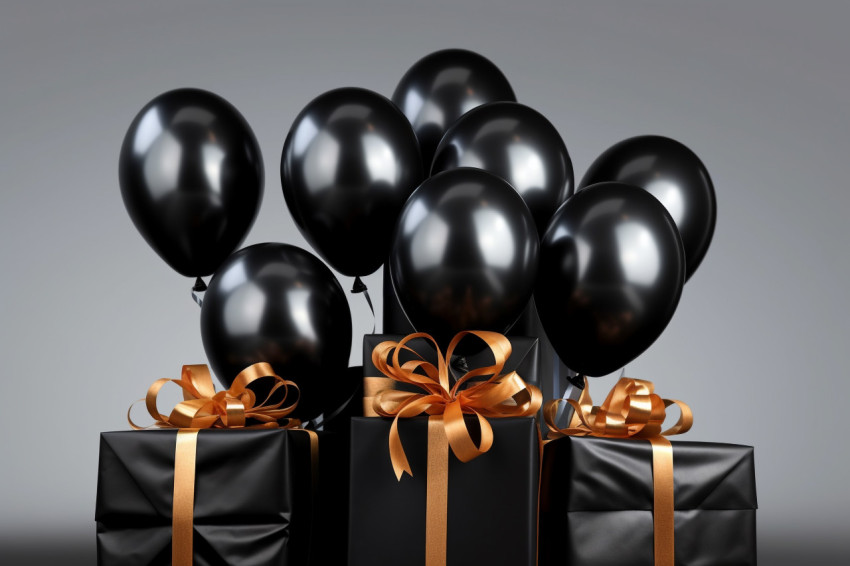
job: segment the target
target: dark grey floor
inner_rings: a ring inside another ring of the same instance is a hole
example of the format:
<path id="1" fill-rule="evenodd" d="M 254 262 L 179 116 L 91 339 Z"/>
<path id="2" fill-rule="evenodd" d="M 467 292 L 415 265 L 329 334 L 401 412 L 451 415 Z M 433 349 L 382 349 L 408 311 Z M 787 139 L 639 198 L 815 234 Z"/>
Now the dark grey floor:
<path id="1" fill-rule="evenodd" d="M 16 547 L 0 548 L 0 563 L 4 566 L 33 565 L 52 565 L 73 566 L 97 564 L 94 543 L 88 544 L 81 541 L 58 544 L 22 542 Z M 837 544 L 826 547 L 814 548 L 802 541 L 796 543 L 786 540 L 760 544 L 759 553 L 759 563 L 763 566 L 843 566 L 850 565 L 850 542 L 842 546 Z"/>

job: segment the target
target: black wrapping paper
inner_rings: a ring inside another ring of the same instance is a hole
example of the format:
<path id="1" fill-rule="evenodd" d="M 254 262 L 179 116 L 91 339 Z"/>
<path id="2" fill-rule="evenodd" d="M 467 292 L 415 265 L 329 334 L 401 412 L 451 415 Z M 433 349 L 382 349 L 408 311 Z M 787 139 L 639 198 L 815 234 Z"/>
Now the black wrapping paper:
<path id="1" fill-rule="evenodd" d="M 318 482 L 314 492 L 309 437 L 304 431 L 278 430 L 244 430 L 201 430 L 197 444 L 194 518 L 193 563 L 197 566 L 239 564 L 243 566 L 329 564 L 343 564 L 346 532 L 347 466 L 346 440 L 338 435 L 320 433 Z M 171 563 L 171 527 L 176 430 L 110 432 L 101 434 L 96 512 L 98 565 L 165 565 Z"/>
<path id="2" fill-rule="evenodd" d="M 647 441 L 583 437 L 567 437 L 550 442 L 545 445 L 541 485 L 540 536 L 540 566 L 653 566 L 653 487 L 651 446 Z M 756 495 L 753 447 L 725 444 L 673 441 L 675 501 L 675 563 L 679 566 L 739 566 L 756 564 Z"/>
<path id="3" fill-rule="evenodd" d="M 515 336 L 531 336 L 539 338 L 539 345 L 535 354 L 537 359 L 538 377 L 538 382 L 536 383 L 543 393 L 544 402 L 557 398 L 561 398 L 570 386 L 569 380 L 570 372 L 557 355 L 544 330 L 538 314 L 534 299 L 532 299 L 525 310 L 515 324 L 508 330 L 507 335 L 511 340 Z M 577 399 L 580 392 L 576 391 L 572 398 Z"/>
<path id="4" fill-rule="evenodd" d="M 465 464 L 450 455 L 449 471 L 447 538 L 447 566 L 534 566 L 536 558 L 537 503 L 539 472 L 539 437 L 535 421 L 531 418 L 490 419 L 494 433 L 494 444 L 489 452 Z M 352 419 L 352 435 L 349 537 L 349 566 L 422 566 L 425 562 L 426 485 L 428 417 L 399 420 L 400 436 L 413 472 L 413 478 L 406 475 L 398 482 L 391 464 L 388 443 L 391 419 L 361 417 Z"/>
<path id="5" fill-rule="evenodd" d="M 526 383 L 539 386 L 539 359 L 538 355 L 539 339 L 531 337 L 507 336 L 511 344 L 512 352 L 501 373 L 505 374 L 515 371 Z M 364 336 L 363 355 L 363 377 L 383 377 L 372 362 L 372 350 L 383 341 L 393 341 L 398 342 L 406 336 L 402 334 L 368 334 Z M 493 357 L 491 351 L 474 337 L 464 338 L 463 344 L 473 344 L 480 343 L 483 349 L 477 353 L 464 355 L 464 361 L 469 369 L 492 365 Z M 412 348 L 426 359 L 436 364 L 437 358 L 433 343 L 424 339 L 416 339 L 407 343 L 408 347 Z M 401 383 L 394 383 L 398 389 L 420 392 L 416 387 Z M 399 358 L 403 361 L 413 359 L 413 355 L 403 351 Z M 455 374 L 460 378 L 461 373 L 456 369 Z"/>

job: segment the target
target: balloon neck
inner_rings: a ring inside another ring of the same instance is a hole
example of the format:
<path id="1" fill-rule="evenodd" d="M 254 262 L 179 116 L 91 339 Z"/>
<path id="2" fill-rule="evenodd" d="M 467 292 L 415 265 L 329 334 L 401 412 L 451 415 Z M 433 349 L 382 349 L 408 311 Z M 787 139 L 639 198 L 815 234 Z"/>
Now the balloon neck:
<path id="1" fill-rule="evenodd" d="M 350 292 L 354 294 L 363 293 L 368 293 L 368 288 L 359 276 L 356 276 L 354 280 L 352 288 Z"/>
<path id="2" fill-rule="evenodd" d="M 193 300 L 199 305 L 197 306 L 202 306 L 205 293 L 207 289 L 207 286 L 201 277 L 197 277 L 191 293 Z"/>
<path id="3" fill-rule="evenodd" d="M 580 390 L 583 390 L 585 387 L 585 382 L 586 376 L 580 374 L 576 374 L 567 378 L 571 385 L 575 387 Z"/>

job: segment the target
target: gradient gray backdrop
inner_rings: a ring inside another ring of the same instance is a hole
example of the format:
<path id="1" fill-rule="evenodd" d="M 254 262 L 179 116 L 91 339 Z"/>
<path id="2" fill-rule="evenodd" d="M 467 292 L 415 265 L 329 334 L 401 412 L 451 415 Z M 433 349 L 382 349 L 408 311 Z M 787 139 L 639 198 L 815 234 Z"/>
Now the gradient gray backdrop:
<path id="1" fill-rule="evenodd" d="M 849 6 L 759 3 L 601 2 L 580 6 L 561 2 L 499 1 L 314 2 L 288 5 L 254 2 L 3 2 L 0 8 L 0 359 L 2 363 L 0 547 L 9 564 L 24 560 L 93 563 L 98 432 L 126 428 L 125 409 L 156 377 L 177 376 L 182 364 L 204 362 L 196 305 L 189 298 L 190 281 L 174 273 L 148 248 L 126 215 L 117 186 L 117 156 L 124 132 L 137 110 L 159 92 L 185 85 L 214 90 L 236 105 L 254 128 L 266 159 L 266 191 L 259 218 L 246 243 L 281 241 L 306 246 L 284 205 L 278 175 L 280 149 L 289 126 L 302 106 L 322 91 L 345 85 L 368 87 L 389 96 L 404 71 L 422 55 L 443 47 L 466 47 L 489 56 L 511 80 L 520 101 L 542 111 L 563 134 L 580 178 L 593 158 L 615 141 L 637 134 L 660 133 L 683 141 L 704 160 L 715 182 L 719 204 L 717 230 L 708 256 L 685 290 L 677 314 L 663 336 L 629 368 L 629 375 L 655 380 L 664 395 L 689 401 L 697 418 L 689 439 L 755 444 L 760 498 L 759 529 L 762 564 L 847 563 L 850 492 L 848 488 L 848 298 L 848 236 L 850 144 Z M 362 297 L 351 298 L 357 335 L 371 327 Z M 379 276 L 367 278 L 380 304 Z"/>

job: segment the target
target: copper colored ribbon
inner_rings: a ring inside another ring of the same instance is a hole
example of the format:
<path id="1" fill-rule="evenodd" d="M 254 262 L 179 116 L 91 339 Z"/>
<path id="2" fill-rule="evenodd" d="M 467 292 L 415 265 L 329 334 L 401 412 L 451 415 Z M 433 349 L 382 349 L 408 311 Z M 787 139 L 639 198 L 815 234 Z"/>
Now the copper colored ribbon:
<path id="1" fill-rule="evenodd" d="M 601 406 L 593 406 L 587 382 L 578 401 L 570 399 L 557 399 L 547 402 L 543 410 L 544 420 L 549 430 L 548 437 L 552 439 L 567 436 L 587 436 L 644 439 L 650 442 L 652 448 L 654 501 L 653 506 L 654 552 L 656 566 L 674 566 L 675 559 L 674 544 L 674 490 L 672 445 L 666 437 L 687 432 L 693 424 L 693 415 L 689 406 L 682 401 L 663 399 L 654 392 L 654 384 L 649 381 L 621 377 Z M 561 402 L 568 402 L 575 411 L 569 427 L 564 430 L 557 425 L 557 411 Z M 667 406 L 676 405 L 682 413 L 675 425 L 666 430 L 662 430 Z"/>
<path id="2" fill-rule="evenodd" d="M 151 385 L 144 400 L 148 411 L 155 421 L 155 428 L 179 428 L 176 442 L 172 513 L 172 565 L 177 566 L 191 566 L 193 559 L 195 468 L 198 433 L 200 429 L 219 428 L 277 428 L 298 429 L 300 420 L 286 417 L 296 409 L 298 399 L 285 405 L 290 388 L 298 391 L 297 385 L 276 375 L 268 363 L 256 363 L 239 373 L 228 390 L 216 393 L 210 373 L 206 365 L 184 365 L 179 380 L 164 378 L 158 380 Z M 158 413 L 157 396 L 164 385 L 172 381 L 183 389 L 184 400 L 176 405 L 168 416 Z M 257 405 L 255 393 L 246 387 L 258 379 L 274 379 L 274 384 L 264 401 Z M 318 459 L 318 437 L 314 431 L 305 431 L 310 437 L 312 479 L 316 482 Z M 270 403 L 273 395 L 283 388 L 283 396 L 278 403 Z M 134 430 L 145 429 L 132 421 L 128 409 L 128 421 Z M 246 425 L 248 419 L 256 420 L 258 424 Z"/>
<path id="3" fill-rule="evenodd" d="M 487 452 L 492 445 L 494 436 L 487 418 L 523 417 L 535 415 L 542 403 L 542 394 L 537 387 L 525 383 L 517 373 L 500 374 L 511 353 L 510 341 L 499 333 L 484 331 L 466 331 L 458 334 L 451 340 L 444 357 L 433 337 L 424 333 L 410 334 L 398 342 L 386 341 L 375 347 L 372 354 L 373 365 L 382 373 L 393 380 L 413 385 L 425 392 L 421 393 L 392 390 L 379 391 L 374 397 L 373 408 L 377 416 L 394 417 L 390 430 L 389 447 L 392 465 L 398 480 L 405 473 L 413 475 L 398 432 L 398 419 L 428 414 L 428 456 L 426 510 L 426 566 L 444 566 L 446 562 L 449 448 L 461 462 L 467 462 Z M 458 343 L 466 336 L 475 336 L 486 343 L 494 357 L 493 365 L 472 369 L 451 384 L 448 362 Z M 417 337 L 431 340 L 437 352 L 437 365 L 427 361 L 406 344 Z M 475 444 L 463 415 L 475 415 L 480 429 L 480 441 Z M 404 349 L 419 357 L 401 364 L 398 356 Z"/>

